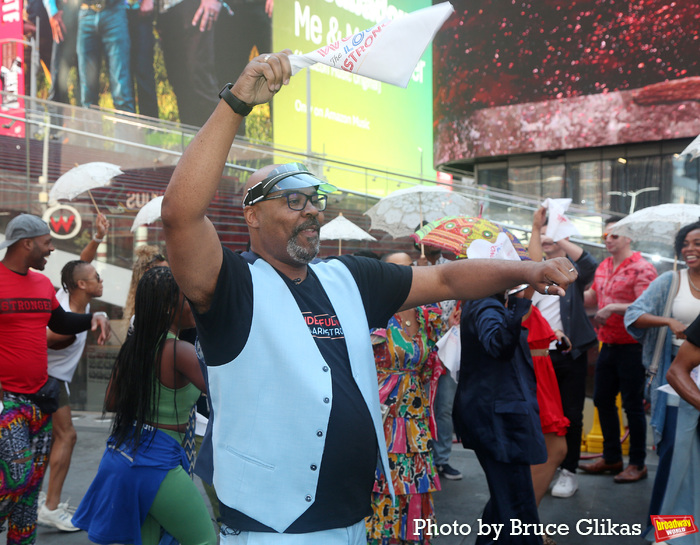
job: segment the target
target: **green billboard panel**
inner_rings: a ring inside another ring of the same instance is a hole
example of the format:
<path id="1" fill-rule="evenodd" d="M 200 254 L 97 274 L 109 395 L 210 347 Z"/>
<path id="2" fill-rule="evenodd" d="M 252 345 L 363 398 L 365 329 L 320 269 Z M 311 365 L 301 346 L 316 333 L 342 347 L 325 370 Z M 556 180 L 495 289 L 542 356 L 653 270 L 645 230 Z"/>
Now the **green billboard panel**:
<path id="1" fill-rule="evenodd" d="M 434 179 L 432 144 L 432 50 L 429 45 L 416 67 L 407 88 L 401 88 L 320 64 L 300 71 L 273 101 L 273 134 L 275 145 L 292 148 L 390 173 L 394 172 Z M 323 46 L 373 26 L 385 18 L 393 18 L 431 5 L 430 0 L 401 0 L 400 9 L 384 0 L 310 0 L 306 2 L 275 2 L 273 17 L 273 50 L 291 49 L 295 54 L 309 53 Z M 340 188 L 383 196 L 386 184 L 373 185 L 369 177 L 334 170 L 330 181 Z"/>

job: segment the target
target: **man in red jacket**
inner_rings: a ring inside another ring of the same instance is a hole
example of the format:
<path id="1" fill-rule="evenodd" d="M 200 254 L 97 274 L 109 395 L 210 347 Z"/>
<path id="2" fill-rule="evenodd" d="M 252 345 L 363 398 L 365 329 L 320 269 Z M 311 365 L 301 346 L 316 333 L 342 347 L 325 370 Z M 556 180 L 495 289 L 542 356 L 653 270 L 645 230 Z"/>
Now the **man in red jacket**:
<path id="1" fill-rule="evenodd" d="M 603 344 L 596 364 L 594 398 L 594 403 L 598 411 L 603 438 L 603 457 L 595 462 L 578 465 L 582 470 L 589 474 L 616 473 L 615 482 L 620 483 L 634 482 L 647 477 L 647 469 L 645 464 L 646 446 L 646 420 L 643 394 L 645 371 L 641 357 L 643 348 L 626 331 L 623 319 L 627 307 L 638 298 L 657 276 L 656 269 L 637 252 L 631 251 L 631 240 L 627 237 L 606 233 L 620 218 L 609 218 L 606 222 L 603 238 L 610 257 L 603 260 L 597 269 L 592 287 L 583 294 L 586 307 L 597 307 L 596 319 L 598 340 Z M 622 394 L 622 403 L 628 420 L 630 443 L 628 467 L 623 470 L 622 455 L 619 433 L 620 427 L 616 404 L 617 392 Z"/>

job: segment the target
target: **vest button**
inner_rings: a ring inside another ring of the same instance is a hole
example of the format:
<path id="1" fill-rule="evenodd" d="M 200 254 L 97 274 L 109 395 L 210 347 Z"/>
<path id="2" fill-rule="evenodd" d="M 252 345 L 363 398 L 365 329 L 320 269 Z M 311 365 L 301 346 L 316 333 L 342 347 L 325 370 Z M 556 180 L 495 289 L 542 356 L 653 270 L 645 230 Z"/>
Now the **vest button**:
<path id="1" fill-rule="evenodd" d="M 311 463 L 310 468 L 312 471 L 316 471 L 317 470 L 317 466 L 316 464 L 312 464 Z"/>
<path id="2" fill-rule="evenodd" d="M 324 372 L 328 372 L 329 371 L 329 367 L 325 365 L 322 368 L 322 369 Z"/>
<path id="3" fill-rule="evenodd" d="M 307 502 L 311 502 L 312 501 L 312 497 L 311 495 L 307 495 L 305 498 L 305 499 Z"/>
<path id="4" fill-rule="evenodd" d="M 321 430 L 317 430 L 316 434 L 318 437 L 322 437 L 323 435 L 323 431 Z"/>
<path id="5" fill-rule="evenodd" d="M 327 397 L 325 397 L 323 401 L 324 401 L 324 403 L 328 404 L 330 401 L 331 400 Z"/>

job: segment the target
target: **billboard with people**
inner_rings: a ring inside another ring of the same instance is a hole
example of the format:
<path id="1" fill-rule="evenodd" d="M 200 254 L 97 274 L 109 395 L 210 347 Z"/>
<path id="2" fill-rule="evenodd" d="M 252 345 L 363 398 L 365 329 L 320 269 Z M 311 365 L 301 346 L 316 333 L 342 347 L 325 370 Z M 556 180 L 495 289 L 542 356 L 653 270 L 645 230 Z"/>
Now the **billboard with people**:
<path id="1" fill-rule="evenodd" d="M 75 36 L 86 18 L 77 12 L 69 14 L 76 24 L 67 29 L 62 41 L 53 43 L 55 66 L 51 66 L 51 78 L 41 79 L 37 97 L 67 104 L 120 110 L 201 127 L 220 100 L 216 94 L 226 82 L 233 81 L 251 59 L 268 52 L 290 49 L 296 54 L 309 53 L 379 24 L 431 6 L 430 0 L 367 0 L 360 2 L 317 0 L 281 2 L 270 0 L 230 0 L 214 3 L 197 0 L 171 0 L 155 4 L 148 1 L 114 5 L 115 12 L 129 37 L 131 57 L 126 63 L 124 51 L 111 53 L 121 62 L 106 62 L 101 70 L 108 70 L 97 79 L 94 64 L 79 61 L 98 54 L 85 45 L 67 43 L 67 38 Z M 369 167 L 372 173 L 366 176 L 335 171 L 332 175 L 337 186 L 365 193 L 384 194 L 392 173 L 434 179 L 432 141 L 432 49 L 428 38 L 423 42 L 411 34 L 385 62 L 388 73 L 402 60 L 411 59 L 407 89 L 319 63 L 293 77 L 289 88 L 269 105 L 260 105 L 247 117 L 243 134 L 253 141 Z M 9 43 L 3 46 L 2 88 L 15 89 L 22 95 L 22 48 Z M 99 12 L 98 3 L 80 3 L 80 11 L 92 18 Z M 13 32 L 22 38 L 22 19 L 19 15 Z M 384 183 L 373 183 L 372 177 L 384 179 Z M 51 121 L 57 125 L 62 122 L 57 115 Z M 77 57 L 78 70 L 70 70 Z M 404 54 L 411 49 L 415 50 L 415 56 Z M 2 104 L 3 112 L 12 104 Z M 134 87 L 123 82 L 133 80 Z M 119 77 L 111 71 L 119 69 Z"/>
<path id="2" fill-rule="evenodd" d="M 0 64 L 0 90 L 4 91 L 0 99 L 0 112 L 6 115 L 0 118 L 0 135 L 24 136 L 24 122 L 16 118 L 24 118 L 24 100 L 17 95 L 24 95 L 24 56 L 22 10 L 22 4 L 18 2 L 4 2 L 0 22 L 0 50 L 2 54 Z"/>
<path id="3" fill-rule="evenodd" d="M 380 170 L 434 178 L 432 154 L 432 56 L 430 45 L 417 64 L 407 88 L 398 87 L 317 63 L 293 77 L 288 89 L 276 97 L 272 106 L 273 139 L 276 145 L 370 166 Z M 357 3 L 312 0 L 305 2 L 275 2 L 273 16 L 273 50 L 288 48 L 297 54 L 310 53 L 325 45 L 371 27 L 386 18 L 392 19 L 432 4 L 426 0 L 405 0 L 394 4 L 380 0 Z M 345 175 L 337 170 L 333 172 L 333 183 L 342 188 L 377 194 L 386 190 L 384 184 L 372 184 L 372 176 Z"/>

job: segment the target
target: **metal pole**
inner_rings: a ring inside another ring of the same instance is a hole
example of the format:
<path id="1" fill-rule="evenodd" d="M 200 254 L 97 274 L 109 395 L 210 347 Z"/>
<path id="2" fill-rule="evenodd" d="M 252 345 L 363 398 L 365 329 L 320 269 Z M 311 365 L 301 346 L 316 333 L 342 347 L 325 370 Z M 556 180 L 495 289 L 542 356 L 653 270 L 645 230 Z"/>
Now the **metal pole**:
<path id="1" fill-rule="evenodd" d="M 32 203 L 31 194 L 31 187 L 30 178 L 31 174 L 30 159 L 30 146 L 29 129 L 28 125 L 25 125 L 25 137 L 26 159 L 26 193 L 27 201 L 26 212 L 31 214 L 31 201 Z"/>
<path id="2" fill-rule="evenodd" d="M 632 192 L 628 193 L 632 196 L 630 211 L 630 214 L 633 213 L 636 207 L 636 199 L 639 194 L 650 191 L 659 191 L 659 187 L 646 187 L 648 188 L 643 188 L 639 190 Z"/>
<path id="3" fill-rule="evenodd" d="M 423 179 L 423 151 L 422 147 L 418 147 L 418 149 L 420 156 L 420 176 L 421 182 Z"/>
<path id="4" fill-rule="evenodd" d="M 307 112 L 307 155 L 310 156 L 312 152 L 311 127 L 311 69 L 312 68 L 308 67 L 306 76 L 307 86 L 306 92 Z"/>
<path id="5" fill-rule="evenodd" d="M 619 191 L 608 191 L 607 194 L 625 197 L 629 196 L 631 199 L 629 214 L 631 214 L 635 211 L 636 205 L 636 199 L 639 194 L 650 191 L 659 191 L 659 187 L 653 186 L 655 187 L 649 187 L 634 191 L 621 192 Z"/>
<path id="6" fill-rule="evenodd" d="M 36 31 L 35 36 L 30 39 L 31 46 L 30 64 L 32 76 L 30 80 L 30 94 L 31 98 L 36 98 L 37 94 L 37 73 L 39 69 L 39 52 L 38 48 L 40 32 L 40 16 L 35 19 Z M 32 103 L 32 109 L 34 106 Z"/>
<path id="7" fill-rule="evenodd" d="M 48 168 L 49 152 L 50 130 L 50 115 L 46 112 L 44 115 L 45 127 L 43 132 L 44 136 L 43 142 L 42 167 L 42 173 L 39 179 L 40 186 L 42 194 L 46 196 L 45 200 L 42 201 L 44 208 L 48 208 Z"/>

